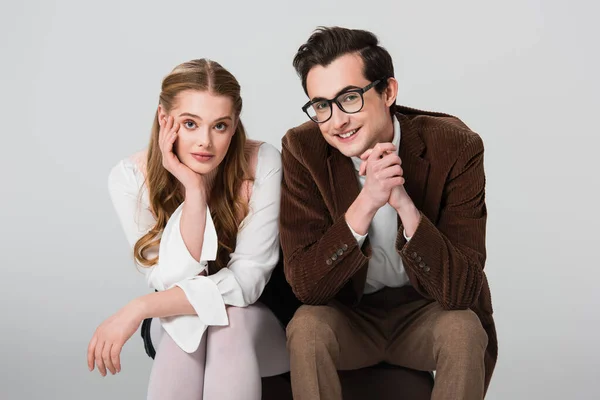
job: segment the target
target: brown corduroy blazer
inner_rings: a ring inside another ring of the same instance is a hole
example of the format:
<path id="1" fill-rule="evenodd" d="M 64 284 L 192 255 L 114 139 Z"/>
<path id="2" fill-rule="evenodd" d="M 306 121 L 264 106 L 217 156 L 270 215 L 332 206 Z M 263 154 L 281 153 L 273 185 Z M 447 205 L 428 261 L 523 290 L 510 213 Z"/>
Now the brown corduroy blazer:
<path id="1" fill-rule="evenodd" d="M 421 213 L 421 220 L 409 243 L 404 239 L 402 223 L 399 218 L 396 245 L 411 284 L 422 297 L 436 301 L 446 310 L 472 309 L 480 319 L 489 341 L 485 358 L 487 390 L 497 356 L 497 342 L 489 286 L 483 269 L 486 257 L 485 242 L 486 212 L 483 158 L 484 149 L 481 138 L 458 119 L 450 115 L 422 111 L 396 105 L 396 114 L 401 126 L 400 156 L 404 173 L 406 190 Z M 281 199 L 280 230 L 286 278 L 299 300 L 307 304 L 325 304 L 334 297 L 347 304 L 358 304 L 363 292 L 371 250 L 368 238 L 360 249 L 344 218 L 345 213 L 359 193 L 360 188 L 352 161 L 324 140 L 317 124 L 310 121 L 288 131 L 282 140 L 283 177 Z"/>

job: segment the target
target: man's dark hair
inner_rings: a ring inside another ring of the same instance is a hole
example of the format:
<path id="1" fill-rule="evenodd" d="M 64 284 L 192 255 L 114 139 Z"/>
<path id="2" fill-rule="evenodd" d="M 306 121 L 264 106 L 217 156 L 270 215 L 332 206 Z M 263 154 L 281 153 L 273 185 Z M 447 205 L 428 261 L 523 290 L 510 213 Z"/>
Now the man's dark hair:
<path id="1" fill-rule="evenodd" d="M 293 60 L 293 66 L 301 79 L 304 91 L 308 96 L 306 82 L 308 73 L 315 66 L 327 66 L 340 56 L 351 53 L 356 53 L 360 55 L 364 64 L 363 76 L 371 82 L 379 79 L 386 78 L 384 81 L 375 86 L 375 90 L 379 93 L 383 92 L 387 85 L 387 78 L 393 77 L 394 73 L 392 58 L 385 48 L 378 45 L 379 41 L 373 33 L 363 30 L 350 29 L 339 27 L 318 27 L 309 38 L 307 42 L 300 47 Z"/>

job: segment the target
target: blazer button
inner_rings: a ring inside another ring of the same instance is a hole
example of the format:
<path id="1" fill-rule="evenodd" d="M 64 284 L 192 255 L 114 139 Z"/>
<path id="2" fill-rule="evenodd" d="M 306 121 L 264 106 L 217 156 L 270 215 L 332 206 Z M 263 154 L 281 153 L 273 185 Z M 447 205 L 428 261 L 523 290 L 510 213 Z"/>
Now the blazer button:
<path id="1" fill-rule="evenodd" d="M 334 253 L 331 257 L 331 258 L 333 261 L 337 260 L 338 257 L 337 254 Z"/>
<path id="2" fill-rule="evenodd" d="M 424 262 L 420 262 L 419 265 L 420 268 L 422 268 L 426 267 L 426 263 Z"/>
<path id="3" fill-rule="evenodd" d="M 348 249 L 348 245 L 347 244 L 343 244 L 342 249 L 344 251 L 346 251 Z"/>
<path id="4" fill-rule="evenodd" d="M 424 270 L 425 272 L 429 272 L 430 271 L 430 267 L 429 266 L 425 266 Z"/>
<path id="5" fill-rule="evenodd" d="M 343 254 L 343 250 L 341 248 L 337 250 L 337 255 L 340 256 Z"/>
<path id="6" fill-rule="evenodd" d="M 422 259 L 419 255 L 417 258 L 416 256 L 416 261 L 419 262 L 423 261 L 422 260 Z"/>
<path id="7" fill-rule="evenodd" d="M 418 257 L 418 254 L 415 252 L 412 253 L 412 258 L 415 259 Z"/>
<path id="8" fill-rule="evenodd" d="M 327 265 L 331 265 L 332 264 L 332 260 L 331 259 L 327 259 L 326 262 Z"/>

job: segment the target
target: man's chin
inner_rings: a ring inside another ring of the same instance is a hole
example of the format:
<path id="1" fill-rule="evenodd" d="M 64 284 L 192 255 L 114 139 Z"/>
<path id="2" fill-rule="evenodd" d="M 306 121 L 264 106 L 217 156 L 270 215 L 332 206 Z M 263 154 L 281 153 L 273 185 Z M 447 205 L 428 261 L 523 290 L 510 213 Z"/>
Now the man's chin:
<path id="1" fill-rule="evenodd" d="M 364 145 L 358 142 L 349 143 L 345 144 L 334 139 L 332 140 L 327 140 L 330 146 L 335 148 L 346 157 L 358 157 L 363 154 L 366 149 L 363 149 Z"/>
<path id="2" fill-rule="evenodd" d="M 359 157 L 363 154 L 366 149 L 363 149 L 363 146 L 357 143 L 355 144 L 344 146 L 339 146 L 338 149 L 341 153 L 347 157 Z"/>

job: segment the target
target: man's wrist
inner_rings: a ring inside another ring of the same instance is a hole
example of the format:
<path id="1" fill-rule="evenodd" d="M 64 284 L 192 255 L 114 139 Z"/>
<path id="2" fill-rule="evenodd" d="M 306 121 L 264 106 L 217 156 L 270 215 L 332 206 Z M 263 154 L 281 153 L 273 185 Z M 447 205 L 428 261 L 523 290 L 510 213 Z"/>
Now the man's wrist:
<path id="1" fill-rule="evenodd" d="M 394 206 L 395 209 L 400 216 L 404 214 L 411 213 L 415 213 L 413 212 L 417 209 L 414 203 L 410 197 L 408 196 L 404 196 L 402 200 L 396 204 Z"/>
<path id="2" fill-rule="evenodd" d="M 421 216 L 420 212 L 417 208 L 411 200 L 409 204 L 405 204 L 401 207 L 395 208 L 401 220 L 404 227 L 404 231 L 403 234 L 405 237 L 412 238 L 420 222 Z"/>
<path id="3" fill-rule="evenodd" d="M 347 211 L 345 216 L 346 222 L 352 230 L 360 235 L 365 235 L 377 210 L 367 198 L 361 192 L 350 206 Z"/>
<path id="4" fill-rule="evenodd" d="M 364 213 L 366 218 L 372 219 L 380 207 L 374 204 L 372 200 L 362 191 L 361 191 L 353 204 L 356 203 L 359 209 Z"/>

